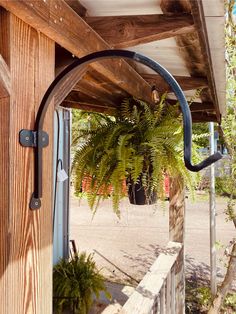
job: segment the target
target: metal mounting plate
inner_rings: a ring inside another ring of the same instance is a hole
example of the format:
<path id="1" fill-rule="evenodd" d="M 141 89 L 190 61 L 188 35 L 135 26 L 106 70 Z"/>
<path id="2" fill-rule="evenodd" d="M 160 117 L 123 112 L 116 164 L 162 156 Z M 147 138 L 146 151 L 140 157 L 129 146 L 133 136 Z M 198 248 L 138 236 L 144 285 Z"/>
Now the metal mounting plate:
<path id="1" fill-rule="evenodd" d="M 43 131 L 39 131 L 38 142 L 37 144 L 37 131 L 23 129 L 23 130 L 20 131 L 19 136 L 19 141 L 22 146 L 27 147 L 37 147 L 37 145 L 42 148 L 48 146 L 49 142 L 49 137 L 47 133 Z"/>

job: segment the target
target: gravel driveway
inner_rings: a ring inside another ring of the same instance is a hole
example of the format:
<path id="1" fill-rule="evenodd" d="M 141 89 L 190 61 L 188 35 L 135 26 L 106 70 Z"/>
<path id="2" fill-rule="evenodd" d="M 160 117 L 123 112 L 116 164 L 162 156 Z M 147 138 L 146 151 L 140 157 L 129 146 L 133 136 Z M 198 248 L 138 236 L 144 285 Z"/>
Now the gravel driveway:
<path id="1" fill-rule="evenodd" d="M 85 200 L 80 201 L 72 196 L 71 201 L 70 224 L 70 238 L 75 240 L 80 251 L 92 252 L 99 268 L 103 268 L 103 272 L 109 279 L 119 282 L 123 282 L 135 284 L 141 279 L 168 241 L 168 201 L 164 204 L 158 204 L 154 206 L 138 206 L 130 205 L 128 200 L 124 200 L 121 205 L 121 217 L 120 219 L 113 213 L 111 201 L 107 200 L 102 203 L 97 212 L 93 218 Z M 198 279 L 202 278 L 205 279 L 209 277 L 209 203 L 206 195 L 197 195 L 195 203 L 186 198 L 186 270 L 187 276 Z M 217 212 L 217 240 L 225 245 L 235 236 L 235 232 L 232 222 L 226 222 L 224 212 L 226 200 L 222 198 L 217 198 L 217 204 L 216 208 Z M 222 259 L 224 249 L 217 250 L 217 262 L 219 279 L 224 270 Z"/>

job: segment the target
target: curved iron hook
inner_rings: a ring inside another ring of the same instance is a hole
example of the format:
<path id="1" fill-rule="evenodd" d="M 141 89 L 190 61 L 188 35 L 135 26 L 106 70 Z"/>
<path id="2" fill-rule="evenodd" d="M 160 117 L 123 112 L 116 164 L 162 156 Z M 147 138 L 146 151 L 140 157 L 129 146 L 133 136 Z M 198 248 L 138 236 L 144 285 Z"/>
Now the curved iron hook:
<path id="1" fill-rule="evenodd" d="M 96 61 L 108 58 L 120 58 L 131 59 L 149 67 L 161 76 L 169 84 L 176 96 L 179 102 L 183 116 L 184 142 L 184 159 L 185 165 L 190 171 L 197 172 L 222 158 L 222 154 L 218 152 L 210 156 L 198 164 L 194 166 L 191 161 L 192 133 L 192 121 L 190 109 L 186 99 L 178 83 L 173 77 L 165 68 L 155 61 L 147 57 L 135 52 L 124 50 L 106 50 L 89 54 L 75 61 L 67 67 L 56 77 L 47 90 L 40 104 L 36 117 L 35 128 L 38 144 L 41 140 L 41 136 L 43 132 L 43 126 L 44 118 L 50 103 L 56 91 L 61 85 L 67 79 L 74 73 L 86 65 Z M 42 197 L 42 145 L 37 145 L 35 149 L 35 189 L 31 199 L 30 207 L 34 209 L 41 206 L 40 198 Z M 79 81 L 80 77 L 75 84 Z"/>

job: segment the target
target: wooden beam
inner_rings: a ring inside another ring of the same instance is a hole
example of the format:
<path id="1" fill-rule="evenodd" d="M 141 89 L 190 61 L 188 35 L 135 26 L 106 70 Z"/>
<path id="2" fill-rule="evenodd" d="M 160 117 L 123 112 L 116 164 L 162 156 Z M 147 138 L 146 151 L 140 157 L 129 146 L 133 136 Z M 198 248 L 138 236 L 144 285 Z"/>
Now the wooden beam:
<path id="1" fill-rule="evenodd" d="M 186 91 L 189 90 L 193 90 L 207 87 L 208 85 L 207 79 L 203 77 L 191 77 L 175 76 L 174 78 L 176 79 L 182 89 L 182 90 Z M 144 79 L 151 85 L 155 85 L 157 89 L 161 91 L 162 92 L 169 92 L 172 90 L 171 89 L 167 83 L 158 75 L 154 74 L 141 74 Z"/>
<path id="2" fill-rule="evenodd" d="M 192 115 L 192 119 L 193 123 L 204 122 L 218 122 L 218 119 L 216 114 L 208 113 L 209 112 L 204 112 L 198 113 L 200 112 L 193 112 Z"/>
<path id="3" fill-rule="evenodd" d="M 204 102 L 200 103 L 196 102 L 192 102 L 190 105 L 190 109 L 192 113 L 199 112 L 209 112 L 214 113 L 215 111 L 214 104 L 211 102 Z"/>
<path id="4" fill-rule="evenodd" d="M 85 17 L 87 13 L 87 9 L 81 4 L 79 0 L 65 0 L 65 1 L 79 16 L 84 17 Z"/>
<path id="5" fill-rule="evenodd" d="M 82 110 L 94 112 L 102 113 L 110 115 L 114 115 L 115 114 L 115 110 L 114 109 L 102 106 L 103 105 L 99 103 L 97 106 L 97 104 L 92 102 L 90 103 L 86 102 L 82 102 L 82 101 L 79 102 L 67 101 L 66 98 L 64 102 L 63 100 L 62 106 L 66 108 L 70 108 Z"/>
<path id="6" fill-rule="evenodd" d="M 104 112 L 114 112 L 117 108 L 115 105 L 109 104 L 96 97 L 96 98 L 90 96 L 80 91 L 72 91 L 65 99 L 62 105 L 71 108 L 87 110 L 91 111 L 91 108 L 95 108 L 100 109 Z"/>
<path id="7" fill-rule="evenodd" d="M 78 85 L 73 88 L 74 91 L 79 91 L 86 95 L 87 95 L 96 100 L 97 99 L 99 99 L 99 101 L 103 102 L 105 106 L 113 106 L 115 107 L 117 103 L 116 104 L 116 99 L 115 95 L 110 93 L 101 86 L 97 85 L 94 84 L 85 79 L 86 80 L 81 80 Z"/>
<path id="8" fill-rule="evenodd" d="M 69 107 L 77 109 L 90 110 L 95 107 L 103 112 L 114 112 L 115 108 L 118 108 L 118 106 L 121 101 L 118 96 L 113 99 L 115 100 L 111 103 L 107 101 L 103 101 L 98 97 L 92 97 L 95 95 L 90 95 L 85 88 L 80 90 L 79 91 L 79 85 L 77 90 L 73 90 L 65 99 L 64 104 L 66 104 L 66 107 Z M 212 118 L 214 122 L 216 118 L 215 115 L 215 110 L 214 106 L 212 102 L 191 102 L 190 107 L 193 119 L 193 122 L 199 122 L 199 119 L 205 119 L 202 121 L 211 121 Z M 177 100 L 171 99 L 167 99 L 168 103 L 172 105 L 176 104 Z"/>
<path id="9" fill-rule="evenodd" d="M 176 291 L 176 313 L 185 313 L 185 277 L 184 273 L 185 263 L 185 244 L 184 246 L 185 238 L 185 188 L 183 180 L 184 179 L 180 177 L 170 178 L 170 189 L 169 196 L 170 200 L 169 207 L 169 241 L 179 242 L 183 245 L 182 250 L 178 257 L 177 266 L 175 269 Z"/>
<path id="10" fill-rule="evenodd" d="M 191 13 L 191 7 L 189 3 L 189 0 L 174 0 L 176 1 L 170 0 L 161 0 L 161 1 L 160 5 L 163 12 L 169 12 L 174 14 L 185 13 Z"/>
<path id="11" fill-rule="evenodd" d="M 108 16 L 90 17 L 86 17 L 85 20 L 100 36 L 114 48 L 125 48 L 168 38 L 183 34 L 194 32 L 194 23 L 191 14 L 180 14 L 174 15 L 156 14 L 154 15 L 122 16 Z"/>
<path id="12" fill-rule="evenodd" d="M 54 61 L 55 51 L 54 43 L 49 39 L 29 26 L 12 14 L 0 9 L 0 53 L 2 53 L 2 42 L 4 46 L 4 54 L 6 62 L 10 65 L 11 85 L 11 91 L 10 96 L 0 100 L 0 231 L 0 313 L 33 313 L 37 314 L 52 313 L 52 193 L 52 156 L 53 140 L 44 151 L 43 177 L 44 181 L 43 186 L 44 190 L 41 209 L 33 211 L 29 209 L 29 203 L 33 190 L 34 172 L 33 149 L 22 147 L 19 143 L 19 130 L 24 129 L 34 129 L 35 115 L 40 101 L 46 89 L 54 77 Z M 52 140 L 53 136 L 52 128 L 53 123 L 53 107 L 47 113 L 44 128 Z"/>
<path id="13" fill-rule="evenodd" d="M 110 49 L 109 45 L 97 34 L 89 27 L 85 21 L 81 18 L 62 0 L 52 0 L 48 1 L 40 0 L 31 2 L 31 1 L 24 0 L 20 1 L 0 0 L 0 5 L 7 9 L 24 21 L 53 40 L 76 56 L 80 57 L 95 51 Z M 136 97 L 152 103 L 150 87 L 146 81 L 142 79 L 140 75 L 123 60 L 105 60 L 107 61 L 96 62 L 91 66 L 115 84 L 119 86 L 128 93 Z"/>
<path id="14" fill-rule="evenodd" d="M 179 48 L 180 53 L 184 58 L 187 67 L 191 76 L 195 76 L 206 77 L 209 85 L 209 95 L 208 99 L 201 99 L 207 101 L 213 101 L 215 109 L 218 123 L 221 118 L 217 101 L 212 72 L 211 62 L 209 54 L 209 46 L 207 40 L 207 30 L 206 32 L 204 17 L 201 11 L 202 5 L 199 1 L 185 0 L 162 0 L 160 5 L 163 13 L 168 14 L 168 13 L 172 14 L 177 12 L 180 13 L 192 13 L 194 21 L 196 27 L 196 31 L 191 34 L 187 34 L 184 36 L 180 36 L 182 35 L 176 37 L 176 42 Z"/>
<path id="15" fill-rule="evenodd" d="M 209 112 L 213 113 L 215 110 L 214 106 L 212 102 L 191 102 L 190 104 L 190 108 L 191 112 Z M 173 99 L 167 99 L 167 100 L 169 104 L 174 105 L 176 104 L 177 100 Z"/>
<path id="16" fill-rule="evenodd" d="M 10 89 L 11 91 L 10 84 L 10 72 L 8 67 L 6 63 L 1 54 L 0 55 L 0 98 L 9 96 L 10 94 Z"/>
<path id="17" fill-rule="evenodd" d="M 216 113 L 217 115 L 217 121 L 220 122 L 221 120 L 221 116 L 219 103 L 217 93 L 217 89 L 216 87 L 214 74 L 213 67 L 210 50 L 207 33 L 206 23 L 204 15 L 203 6 L 201 1 L 194 1 L 190 0 L 191 9 L 194 20 L 195 26 L 196 24 L 196 29 L 199 39 L 200 47 L 202 51 L 202 53 L 205 57 L 205 61 L 206 71 L 209 83 L 211 94 L 214 101 Z"/>
<path id="18" fill-rule="evenodd" d="M 183 181 L 181 177 L 176 177 L 178 178 L 170 178 L 170 193 L 169 198 L 170 196 L 169 211 L 169 241 L 172 241 L 182 243 L 184 242 L 184 236 L 185 228 L 184 224 L 185 220 L 185 189 Z"/>
<path id="19" fill-rule="evenodd" d="M 175 305 L 176 301 L 175 298 L 183 297 L 183 295 L 178 295 L 179 288 L 176 279 L 175 271 L 177 267 L 177 262 L 182 251 L 182 244 L 174 242 L 169 242 L 154 262 L 150 268 L 126 302 L 120 311 L 113 310 L 109 311 L 105 310 L 104 314 L 113 314 L 117 313 L 122 314 L 129 314 L 164 313 L 171 314 L 169 313 L 183 314 Z M 169 299 L 174 297 L 170 303 Z M 182 302 L 184 302 L 183 298 Z"/>

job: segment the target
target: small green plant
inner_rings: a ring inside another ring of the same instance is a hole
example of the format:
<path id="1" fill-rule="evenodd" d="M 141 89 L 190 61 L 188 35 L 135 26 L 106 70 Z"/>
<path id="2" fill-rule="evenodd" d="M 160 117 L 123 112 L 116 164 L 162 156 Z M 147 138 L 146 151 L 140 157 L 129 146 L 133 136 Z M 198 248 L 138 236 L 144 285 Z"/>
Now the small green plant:
<path id="1" fill-rule="evenodd" d="M 218 195 L 225 196 L 229 197 L 232 193 L 232 197 L 235 198 L 236 198 L 236 188 L 233 184 L 232 186 L 232 181 L 230 177 L 228 176 L 224 176 L 220 177 L 217 177 L 215 178 L 216 182 L 215 189 L 216 187 L 216 192 Z"/>
<path id="2" fill-rule="evenodd" d="M 231 308 L 234 312 L 235 314 L 236 308 L 236 293 L 229 293 L 226 297 L 224 303 L 223 308 Z"/>
<path id="3" fill-rule="evenodd" d="M 54 306 L 57 313 L 61 313 L 64 308 L 74 308 L 75 312 L 81 314 L 87 314 L 93 302 L 94 295 L 98 299 L 101 291 L 104 291 L 107 298 L 110 298 L 110 294 L 107 291 L 104 281 L 104 277 L 100 273 L 97 268 L 92 254 L 87 255 L 83 251 L 81 254 L 77 253 L 70 259 L 61 259 L 58 264 L 54 266 L 53 273 L 53 286 Z"/>
<path id="4" fill-rule="evenodd" d="M 202 313 L 206 313 L 211 303 L 211 292 L 209 287 L 208 286 L 204 286 L 196 287 L 196 283 L 186 281 L 186 297 L 185 301 L 186 307 L 186 313 L 193 314 Z"/>

